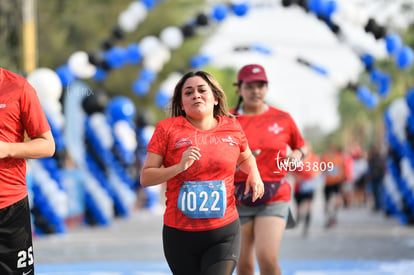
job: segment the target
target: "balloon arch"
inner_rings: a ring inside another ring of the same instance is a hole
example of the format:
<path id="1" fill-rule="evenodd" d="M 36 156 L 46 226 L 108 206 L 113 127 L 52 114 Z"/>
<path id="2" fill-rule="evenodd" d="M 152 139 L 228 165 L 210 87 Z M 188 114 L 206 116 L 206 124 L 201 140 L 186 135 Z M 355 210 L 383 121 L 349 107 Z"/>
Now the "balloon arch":
<path id="1" fill-rule="evenodd" d="M 155 127 L 146 124 L 145 119 L 137 120 L 137 110 L 129 97 L 122 96 L 108 97 L 103 90 L 89 88 L 82 79 L 91 79 L 97 82 L 103 82 L 111 71 L 121 69 L 127 65 L 143 65 L 138 77 L 131 85 L 133 96 L 144 97 L 148 94 L 158 74 L 169 61 L 173 51 L 181 47 L 185 40 L 197 34 L 198 29 L 219 24 L 230 16 L 246 17 L 254 7 L 246 1 L 233 1 L 226 4 L 214 4 L 209 12 L 200 12 L 181 27 L 169 26 L 162 30 L 158 37 L 154 35 L 146 36 L 140 42 L 121 47 L 114 44 L 129 33 L 134 32 L 161 0 L 133 1 L 118 17 L 117 26 L 96 52 L 77 51 L 70 55 L 66 63 L 55 70 L 47 68 L 38 68 L 26 77 L 36 89 L 49 121 L 56 141 L 56 155 L 52 158 L 30 161 L 28 178 L 33 208 L 35 230 L 38 234 L 63 233 L 67 230 L 68 220 L 81 218 L 88 224 L 109 225 L 115 217 L 128 217 L 137 200 L 136 193 L 138 170 L 137 165 L 145 156 L 145 149 Z M 403 98 L 399 98 L 392 102 L 384 114 L 387 147 L 389 148 L 388 171 L 384 184 L 384 211 L 398 217 L 403 224 L 414 221 L 414 89 L 410 89 Z M 383 40 L 389 57 L 393 59 L 398 69 L 405 70 L 411 66 L 414 60 L 413 50 L 403 42 L 398 34 L 389 32 L 375 20 L 345 1 L 325 0 L 283 0 L 276 3 L 285 8 L 298 6 L 311 16 L 316 16 L 346 45 L 350 45 L 350 38 L 342 31 L 339 22 L 349 22 L 363 29 L 377 40 Z M 376 68 L 374 55 L 356 51 L 376 91 L 371 91 L 366 85 L 352 82 L 342 83 L 335 82 L 334 73 L 300 56 L 291 56 L 291 60 L 308 68 L 334 82 L 340 88 L 350 88 L 365 107 L 369 109 L 375 108 L 381 99 L 389 95 L 392 79 L 387 73 Z M 157 89 L 154 104 L 161 108 L 167 106 L 176 82 L 181 76 L 181 72 L 171 72 Z M 188 65 L 189 69 L 203 68 L 216 57 L 201 53 L 192 57 Z M 254 44 L 241 47 L 235 47 L 233 51 L 254 51 L 263 54 L 272 54 L 272 50 L 262 45 Z M 146 189 L 148 207 L 155 207 L 159 189 L 155 187 Z M 62 96 L 64 104 L 63 108 L 60 102 Z"/>

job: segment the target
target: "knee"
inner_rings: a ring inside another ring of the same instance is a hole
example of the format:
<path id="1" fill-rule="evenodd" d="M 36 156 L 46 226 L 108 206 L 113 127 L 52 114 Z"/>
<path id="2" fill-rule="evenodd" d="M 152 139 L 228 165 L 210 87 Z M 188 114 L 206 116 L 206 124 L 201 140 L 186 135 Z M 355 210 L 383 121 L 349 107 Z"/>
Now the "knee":
<path id="1" fill-rule="evenodd" d="M 267 262 L 260 265 L 260 274 L 281 274 L 281 270 L 279 264 L 276 262 Z"/>
<path id="2" fill-rule="evenodd" d="M 239 262 L 237 265 L 237 275 L 250 275 L 254 274 L 255 268 L 254 263 L 248 262 Z"/>
<path id="3" fill-rule="evenodd" d="M 258 261 L 260 270 L 260 274 L 280 274 L 280 268 L 279 264 L 278 257 L 273 255 L 274 256 L 269 257 L 269 255 L 265 256 L 262 255 L 258 257 Z"/>

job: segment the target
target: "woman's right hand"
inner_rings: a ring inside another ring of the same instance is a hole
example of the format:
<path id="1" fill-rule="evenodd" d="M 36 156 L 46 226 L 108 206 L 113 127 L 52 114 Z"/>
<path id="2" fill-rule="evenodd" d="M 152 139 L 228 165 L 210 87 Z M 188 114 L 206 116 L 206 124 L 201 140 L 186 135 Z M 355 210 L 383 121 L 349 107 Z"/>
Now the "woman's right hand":
<path id="1" fill-rule="evenodd" d="M 186 151 L 183 152 L 179 165 L 181 171 L 185 171 L 186 170 L 191 166 L 192 166 L 195 160 L 199 160 L 201 156 L 200 149 L 199 147 L 193 146 L 189 146 Z"/>
<path id="2" fill-rule="evenodd" d="M 252 202 L 254 202 L 258 199 L 262 198 L 264 194 L 264 184 L 258 172 L 256 173 L 252 172 L 250 173 L 249 173 L 246 181 L 246 185 L 244 195 L 247 195 L 252 188 L 252 194 L 253 192 L 252 198 Z"/>

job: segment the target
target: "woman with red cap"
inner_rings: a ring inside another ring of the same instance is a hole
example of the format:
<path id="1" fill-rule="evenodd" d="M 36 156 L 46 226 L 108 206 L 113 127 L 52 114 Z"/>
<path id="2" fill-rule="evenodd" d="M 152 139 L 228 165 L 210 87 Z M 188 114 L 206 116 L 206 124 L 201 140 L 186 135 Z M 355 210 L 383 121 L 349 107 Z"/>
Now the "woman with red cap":
<path id="1" fill-rule="evenodd" d="M 235 176 L 237 208 L 242 226 L 242 241 L 240 257 L 237 268 L 238 275 L 254 275 L 255 261 L 254 255 L 256 255 L 261 275 L 276 275 L 281 274 L 278 258 L 279 249 L 289 213 L 289 204 L 291 197 L 291 185 L 284 179 L 289 169 L 293 169 L 300 164 L 306 153 L 305 141 L 290 114 L 266 104 L 264 99 L 268 89 L 268 79 L 264 68 L 260 65 L 252 64 L 244 66 L 238 73 L 237 90 L 240 97 L 237 107 L 233 111 L 246 134 L 250 148 L 255 157 L 266 190 L 262 198 L 252 202 L 251 193 L 245 194 L 244 191 L 247 175 L 241 171 L 237 171 Z"/>

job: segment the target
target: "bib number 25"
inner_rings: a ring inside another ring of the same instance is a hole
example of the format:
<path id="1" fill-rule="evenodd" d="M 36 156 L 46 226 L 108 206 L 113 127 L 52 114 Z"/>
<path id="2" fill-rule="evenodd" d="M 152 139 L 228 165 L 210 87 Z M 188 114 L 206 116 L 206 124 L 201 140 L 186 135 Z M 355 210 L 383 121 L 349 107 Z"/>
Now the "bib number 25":
<path id="1" fill-rule="evenodd" d="M 213 181 L 187 181 L 182 184 L 179 195 L 177 206 L 184 214 L 190 218 L 220 218 L 224 216 L 227 203 L 226 200 L 226 192 L 225 185 L 223 180 L 217 180 Z"/>

